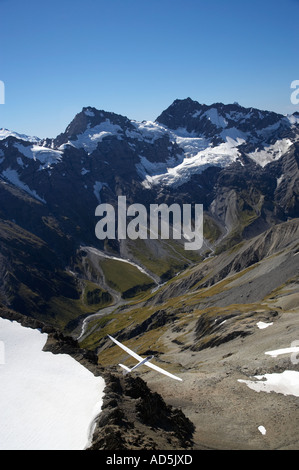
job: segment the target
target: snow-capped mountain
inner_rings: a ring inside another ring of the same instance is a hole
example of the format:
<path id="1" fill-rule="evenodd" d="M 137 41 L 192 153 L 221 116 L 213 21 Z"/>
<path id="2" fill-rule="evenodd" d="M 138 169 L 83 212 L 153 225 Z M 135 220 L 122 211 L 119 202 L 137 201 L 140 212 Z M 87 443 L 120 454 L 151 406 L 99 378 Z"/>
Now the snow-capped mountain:
<path id="1" fill-rule="evenodd" d="M 253 108 L 247 109 L 242 107 L 236 103 L 231 105 L 226 105 L 219 103 L 208 106 L 197 103 L 189 98 L 185 100 L 177 100 L 157 118 L 157 122 L 161 123 L 173 130 L 176 141 L 184 150 L 185 157 L 181 165 L 171 170 L 160 178 L 169 184 L 180 184 L 181 179 L 189 179 L 190 175 L 200 172 L 209 165 L 224 167 L 236 161 L 242 161 L 241 156 L 245 154 L 261 166 L 265 165 L 280 158 L 298 138 L 298 119 L 295 115 L 289 116 L 284 116 L 271 112 L 258 110 Z"/>
<path id="2" fill-rule="evenodd" d="M 158 200 L 177 200 L 181 202 L 202 202 L 206 211 L 220 226 L 220 231 L 229 233 L 235 225 L 244 204 L 255 214 L 253 219 L 263 220 L 262 226 L 271 224 L 271 217 L 285 220 L 299 211 L 298 194 L 298 152 L 299 118 L 297 114 L 285 116 L 271 112 L 245 108 L 236 103 L 228 105 L 217 103 L 207 106 L 187 98 L 183 100 L 177 100 L 153 122 L 147 121 L 138 122 L 114 113 L 87 107 L 77 114 L 65 131 L 54 139 L 41 139 L 29 137 L 2 129 L 0 133 L 0 182 L 4 185 L 8 183 L 47 208 L 51 213 L 58 214 L 64 227 L 66 218 L 73 227 L 86 225 L 86 231 L 93 238 L 94 209 L 99 202 L 114 202 L 119 194 L 126 194 L 128 201 L 148 203 Z M 269 209 L 267 201 L 272 201 L 273 207 Z M 80 233 L 81 241 L 86 238 Z"/>
<path id="3" fill-rule="evenodd" d="M 187 98 L 183 100 L 177 100 L 158 117 L 155 122 L 137 122 L 116 114 L 98 110 L 91 107 L 84 108 L 57 138 L 42 140 L 18 134 L 4 129 L 0 130 L 0 176 L 40 199 L 46 201 L 40 172 L 46 172 L 48 178 L 55 167 L 55 174 L 65 177 L 66 164 L 69 156 L 73 153 L 73 163 L 82 177 L 100 172 L 102 176 L 93 182 L 110 183 L 104 178 L 107 172 L 124 170 L 146 188 L 163 185 L 171 187 L 178 187 L 190 180 L 193 175 L 200 174 L 209 167 L 225 168 L 234 163 L 244 164 L 245 157 L 262 167 L 281 158 L 298 139 L 299 119 L 296 113 L 290 116 L 284 116 L 271 112 L 244 108 L 237 104 L 226 105 L 219 103 L 207 106 Z M 38 174 L 37 178 L 32 179 L 33 173 Z"/>

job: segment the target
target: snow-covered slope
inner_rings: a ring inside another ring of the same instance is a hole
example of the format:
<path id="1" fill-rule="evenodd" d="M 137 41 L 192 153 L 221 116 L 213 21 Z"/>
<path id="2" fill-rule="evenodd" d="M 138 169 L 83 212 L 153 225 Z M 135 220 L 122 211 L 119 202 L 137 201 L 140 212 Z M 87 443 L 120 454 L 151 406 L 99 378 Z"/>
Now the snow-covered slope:
<path id="1" fill-rule="evenodd" d="M 62 354 L 55 355 L 49 352 L 43 352 L 42 349 L 47 339 L 47 334 L 41 334 L 39 330 L 23 327 L 18 323 L 0 318 L 1 336 L 4 346 L 0 366 L 1 385 L 0 390 L 0 449 L 5 450 L 82 450 L 88 445 L 94 418 L 100 413 L 105 383 L 101 377 L 96 377 L 79 363 L 68 355 Z"/>
<path id="2" fill-rule="evenodd" d="M 92 154 L 97 147 L 99 143 L 101 143 L 104 138 L 110 136 L 115 136 L 119 139 L 121 139 L 122 129 L 119 125 L 113 124 L 108 118 L 105 121 L 93 127 L 88 126 L 86 130 L 80 134 L 76 135 L 76 139 L 68 141 L 60 146 L 59 149 L 64 150 L 66 145 L 72 146 L 76 148 L 83 148 L 88 154 Z M 87 116 L 91 116 L 88 113 Z"/>
<path id="3" fill-rule="evenodd" d="M 43 169 L 51 167 L 51 165 L 58 163 L 61 160 L 63 152 L 49 148 L 41 146 L 36 144 L 24 146 L 22 143 L 17 142 L 13 146 L 28 159 L 31 159 L 40 161 L 42 165 L 39 169 Z"/>
<path id="4" fill-rule="evenodd" d="M 186 129 L 180 128 L 174 131 L 156 123 L 142 123 L 141 130 L 147 129 L 146 138 L 154 141 L 164 134 L 169 138 L 170 142 L 182 150 L 182 153 L 176 154 L 176 159 L 170 158 L 163 165 L 159 162 L 150 162 L 143 156 L 139 156 L 140 162 L 137 166 L 140 175 L 144 177 L 143 185 L 147 188 L 156 185 L 161 184 L 173 186 L 178 186 L 188 181 L 192 175 L 200 173 L 210 166 L 216 166 L 225 167 L 236 161 L 240 155 L 238 147 L 246 142 L 244 134 L 238 132 L 234 129 L 230 132 L 223 132 L 223 141 L 217 145 L 213 145 L 210 139 L 203 136 L 198 136 L 195 132 L 189 133 Z"/>
<path id="5" fill-rule="evenodd" d="M 39 142 L 41 140 L 37 137 L 31 137 L 24 134 L 20 134 L 16 132 L 4 128 L 0 128 L 0 140 L 3 140 L 9 137 L 14 137 L 17 139 L 25 141 L 35 142 Z"/>

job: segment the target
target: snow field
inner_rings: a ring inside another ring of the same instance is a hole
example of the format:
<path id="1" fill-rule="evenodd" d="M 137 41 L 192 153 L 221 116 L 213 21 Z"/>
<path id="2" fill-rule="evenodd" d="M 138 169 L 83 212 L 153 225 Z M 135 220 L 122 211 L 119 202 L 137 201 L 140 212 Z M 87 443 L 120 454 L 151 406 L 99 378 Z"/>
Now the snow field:
<path id="1" fill-rule="evenodd" d="M 22 327 L 19 323 L 0 318 L 0 338 L 4 346 L 4 360 L 0 364 L 0 450 L 81 450 L 88 446 L 93 421 L 99 413 L 102 405 L 103 391 L 105 384 L 101 377 L 96 377 L 88 370 L 71 357 L 65 354 L 55 354 L 41 351 L 47 340 L 47 335 L 42 333 L 38 330 Z"/>

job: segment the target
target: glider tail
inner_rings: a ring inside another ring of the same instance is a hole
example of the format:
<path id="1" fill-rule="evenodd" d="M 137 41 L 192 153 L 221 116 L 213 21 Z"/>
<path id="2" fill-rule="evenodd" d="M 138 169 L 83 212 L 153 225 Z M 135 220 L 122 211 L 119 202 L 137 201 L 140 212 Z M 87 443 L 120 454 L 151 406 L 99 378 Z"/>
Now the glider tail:
<path id="1" fill-rule="evenodd" d="M 131 373 L 131 369 L 126 366 L 122 364 L 120 364 L 118 365 L 124 369 L 123 374 L 123 375 L 127 375 L 130 371 Z"/>

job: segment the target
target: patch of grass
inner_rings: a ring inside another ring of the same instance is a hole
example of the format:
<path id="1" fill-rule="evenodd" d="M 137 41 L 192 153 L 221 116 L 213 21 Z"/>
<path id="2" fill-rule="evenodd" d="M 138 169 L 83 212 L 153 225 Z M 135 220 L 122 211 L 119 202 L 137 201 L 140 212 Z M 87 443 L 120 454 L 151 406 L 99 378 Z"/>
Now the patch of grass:
<path id="1" fill-rule="evenodd" d="M 210 242 L 214 242 L 218 240 L 219 239 L 221 235 L 221 231 L 219 227 L 213 219 L 207 215 L 204 215 L 203 231 L 203 235 L 205 239 L 206 239 Z"/>
<path id="2" fill-rule="evenodd" d="M 61 296 L 59 297 L 52 297 L 48 304 L 47 312 L 47 316 L 48 322 L 52 323 L 56 327 L 57 327 L 61 330 L 65 329 L 68 323 L 74 320 L 80 316 L 89 312 L 93 314 L 93 310 L 86 308 L 80 299 L 73 299 Z M 50 322 L 49 316 L 53 319 Z"/>
<path id="3" fill-rule="evenodd" d="M 243 233 L 244 229 L 252 224 L 258 218 L 261 211 L 262 206 L 263 202 L 263 198 L 259 192 L 248 193 L 245 189 L 241 193 L 237 203 L 238 209 L 238 217 L 237 221 L 235 225 L 228 236 L 217 246 L 215 253 L 218 254 L 229 249 L 242 242 L 243 238 Z"/>
<path id="4" fill-rule="evenodd" d="M 152 279 L 148 276 L 135 267 L 128 263 L 123 262 L 116 260 L 104 259 L 99 261 L 100 268 L 101 268 L 105 277 L 106 283 L 112 288 L 123 294 L 126 297 L 131 297 L 138 293 L 142 290 L 146 290 L 150 287 L 154 285 Z"/>
<path id="5" fill-rule="evenodd" d="M 294 293 L 295 292 L 294 288 L 296 285 L 296 291 L 299 287 L 299 277 L 295 275 L 295 277 L 289 279 L 284 283 L 279 286 L 269 293 L 264 299 L 264 301 L 270 301 L 282 296 L 286 295 L 290 293 Z"/>
<path id="6" fill-rule="evenodd" d="M 113 301 L 112 297 L 109 293 L 90 281 L 82 281 L 81 287 L 78 286 L 77 296 L 68 297 L 63 295 L 57 296 L 52 296 L 48 301 L 45 308 L 45 320 L 57 328 L 68 331 L 68 323 L 72 324 L 73 321 L 83 315 L 95 313 L 100 309 L 110 305 Z"/>
<path id="7" fill-rule="evenodd" d="M 89 326 L 92 333 L 89 335 L 80 343 L 81 347 L 88 349 L 95 349 L 102 338 L 108 334 L 114 335 L 118 332 L 128 328 L 134 325 L 138 325 L 148 318 L 155 311 L 154 307 L 138 307 L 120 312 L 118 309 L 102 318 L 96 318 L 91 322 Z"/>
<path id="8" fill-rule="evenodd" d="M 130 251 L 135 259 L 137 260 L 150 271 L 160 277 L 169 278 L 186 267 L 189 263 L 198 259 L 197 254 L 190 252 L 188 256 L 183 246 L 170 240 L 165 240 L 165 243 L 156 240 L 155 242 L 162 244 L 158 250 L 155 244 L 148 243 L 144 240 L 138 239 L 130 242 L 129 247 Z"/>
<path id="9" fill-rule="evenodd" d="M 222 242 L 216 247 L 215 252 L 216 255 L 221 254 L 221 253 L 233 248 L 242 242 L 242 238 L 241 234 L 242 230 L 238 225 L 238 227 L 231 231 L 229 235 L 225 238 L 223 242 Z"/>
<path id="10" fill-rule="evenodd" d="M 170 239 L 171 240 L 166 240 L 167 246 L 170 253 L 176 257 L 181 257 L 181 259 L 182 263 L 186 265 L 187 262 L 193 263 L 197 263 L 201 261 L 202 261 L 203 257 L 195 250 L 185 250 L 184 244 L 174 240 Z"/>
<path id="11" fill-rule="evenodd" d="M 17 247 L 22 246 L 27 246 L 34 247 L 35 249 L 44 247 L 46 245 L 44 241 L 35 235 L 22 228 L 10 221 L 6 220 L 0 220 L 0 239 L 4 240 L 5 242 L 9 243 L 13 242 L 13 243 L 17 244 Z"/>
<path id="12" fill-rule="evenodd" d="M 99 309 L 108 306 L 112 303 L 113 299 L 109 292 L 100 288 L 95 284 L 89 281 L 85 281 L 85 284 L 83 292 L 83 299 L 82 299 L 84 304 L 93 308 Z"/>

